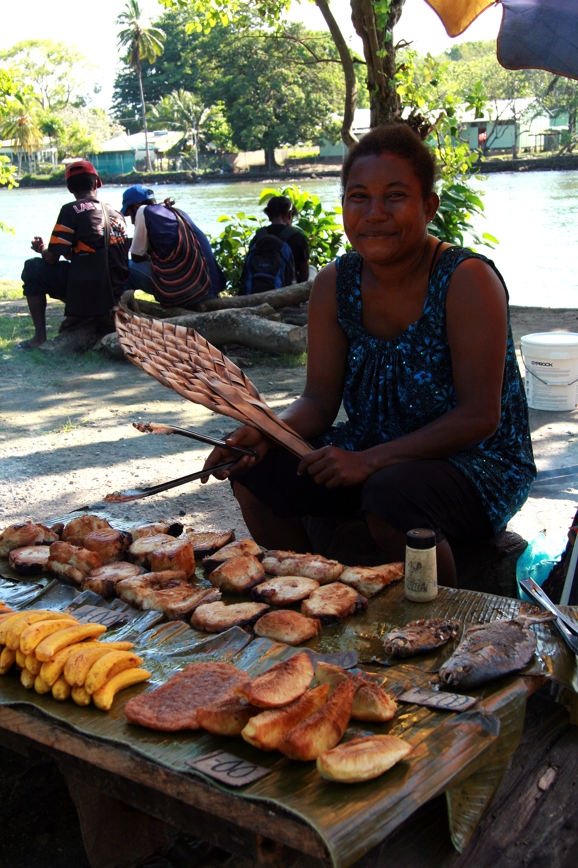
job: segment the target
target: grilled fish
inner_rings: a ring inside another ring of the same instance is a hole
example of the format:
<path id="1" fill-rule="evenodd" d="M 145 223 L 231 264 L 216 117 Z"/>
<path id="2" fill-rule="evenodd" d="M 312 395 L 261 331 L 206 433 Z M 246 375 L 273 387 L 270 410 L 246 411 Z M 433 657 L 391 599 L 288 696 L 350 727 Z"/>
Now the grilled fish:
<path id="1" fill-rule="evenodd" d="M 460 621 L 456 619 L 422 619 L 408 623 L 405 627 L 395 629 L 386 636 L 384 641 L 386 654 L 404 658 L 428 652 L 445 644 L 449 639 L 457 637 L 460 627 Z"/>
<path id="2" fill-rule="evenodd" d="M 482 625 L 476 625 L 468 629 L 453 655 L 440 669 L 439 676 L 443 684 L 451 687 L 469 689 L 502 676 L 521 669 L 530 662 L 536 647 L 536 636 L 529 628 L 529 624 L 553 620 L 551 614 L 540 617 L 527 617 L 523 616 L 510 620 L 498 620 Z"/>

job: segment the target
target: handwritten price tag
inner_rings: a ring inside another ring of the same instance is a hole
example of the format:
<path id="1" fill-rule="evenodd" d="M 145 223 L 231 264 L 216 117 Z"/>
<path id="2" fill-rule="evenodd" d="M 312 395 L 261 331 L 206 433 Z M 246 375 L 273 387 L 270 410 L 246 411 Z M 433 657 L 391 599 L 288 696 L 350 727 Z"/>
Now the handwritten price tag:
<path id="1" fill-rule="evenodd" d="M 306 648 L 298 651 L 303 651 L 311 657 L 314 667 L 319 662 L 325 662 L 346 669 L 354 668 L 357 664 L 359 655 L 357 650 L 350 650 L 339 652 L 321 654 Z"/>
<path id="2" fill-rule="evenodd" d="M 433 708 L 442 711 L 461 712 L 471 707 L 477 702 L 477 698 L 451 693 L 434 691 L 426 688 L 420 688 L 418 687 L 405 692 L 398 697 L 399 701 Z"/>
<path id="3" fill-rule="evenodd" d="M 125 613 L 109 609 L 105 607 L 101 607 L 89 605 L 82 605 L 70 613 L 81 623 L 100 623 L 108 628 L 117 623 L 128 620 Z"/>
<path id="4" fill-rule="evenodd" d="M 271 770 L 254 764 L 228 753 L 218 750 L 186 762 L 190 767 L 232 787 L 241 787 L 260 779 L 271 773 Z"/>

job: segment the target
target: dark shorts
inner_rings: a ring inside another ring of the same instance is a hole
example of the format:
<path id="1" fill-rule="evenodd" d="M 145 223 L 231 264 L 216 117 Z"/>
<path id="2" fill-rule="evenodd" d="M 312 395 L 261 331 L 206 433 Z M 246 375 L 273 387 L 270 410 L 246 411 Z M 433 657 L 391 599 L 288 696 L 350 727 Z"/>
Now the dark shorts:
<path id="1" fill-rule="evenodd" d="M 66 302 L 66 294 L 69 269 L 70 265 L 68 261 L 60 260 L 52 266 L 39 256 L 25 261 L 22 274 L 23 288 L 23 293 L 26 297 L 44 295 Z"/>
<path id="2" fill-rule="evenodd" d="M 447 537 L 451 540 L 480 539 L 491 537 L 493 533 L 489 520 L 474 486 L 456 466 L 446 459 L 404 462 L 379 470 L 362 485 L 329 489 L 315 483 L 310 475 L 297 476 L 296 470 L 299 460 L 285 449 L 277 448 L 271 450 L 257 466 L 239 478 L 238 482 L 281 518 L 312 516 L 322 516 L 342 521 L 370 513 L 403 533 L 418 527 L 435 530 L 438 542 Z"/>

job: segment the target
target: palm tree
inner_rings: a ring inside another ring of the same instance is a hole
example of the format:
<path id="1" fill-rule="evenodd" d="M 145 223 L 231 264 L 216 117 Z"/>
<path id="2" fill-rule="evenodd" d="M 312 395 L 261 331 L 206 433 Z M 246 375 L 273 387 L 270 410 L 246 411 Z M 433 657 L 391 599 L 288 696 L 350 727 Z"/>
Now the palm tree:
<path id="1" fill-rule="evenodd" d="M 0 136 L 11 140 L 18 145 L 18 178 L 21 174 L 22 164 L 22 153 L 31 154 L 42 146 L 44 139 L 42 132 L 33 113 L 26 110 L 25 106 L 19 102 L 14 102 L 4 116 L 0 129 Z"/>
<path id="2" fill-rule="evenodd" d="M 123 11 L 117 18 L 117 24 L 123 26 L 118 35 L 119 47 L 128 49 L 126 59 L 130 66 L 137 71 L 139 84 L 143 124 L 145 136 L 146 158 L 146 170 L 151 171 L 151 164 L 149 151 L 146 112 L 142 79 L 142 59 L 152 65 L 158 56 L 162 55 L 164 48 L 165 32 L 159 28 L 148 26 L 137 0 L 128 0 Z"/>
<path id="3" fill-rule="evenodd" d="M 194 94 L 183 90 L 177 90 L 164 97 L 157 105 L 152 107 L 149 116 L 153 129 L 164 128 L 183 132 L 187 145 L 192 147 L 195 154 L 195 166 L 198 171 L 198 138 L 201 127 L 211 114 L 211 108 L 201 106 Z"/>

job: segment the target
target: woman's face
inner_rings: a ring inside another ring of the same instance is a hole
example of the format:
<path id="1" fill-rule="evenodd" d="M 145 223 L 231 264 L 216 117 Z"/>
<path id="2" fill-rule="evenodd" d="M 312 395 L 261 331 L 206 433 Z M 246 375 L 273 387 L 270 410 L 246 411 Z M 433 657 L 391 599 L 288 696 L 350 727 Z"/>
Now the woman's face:
<path id="1" fill-rule="evenodd" d="M 343 214 L 344 230 L 354 249 L 368 262 L 392 264 L 420 253 L 427 238 L 427 225 L 435 215 L 439 202 L 438 196 L 434 193 L 424 199 L 420 181 L 414 172 L 411 163 L 403 158 L 388 154 L 360 157 L 352 167 L 344 195 Z"/>

